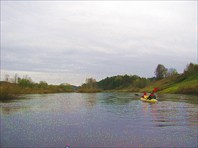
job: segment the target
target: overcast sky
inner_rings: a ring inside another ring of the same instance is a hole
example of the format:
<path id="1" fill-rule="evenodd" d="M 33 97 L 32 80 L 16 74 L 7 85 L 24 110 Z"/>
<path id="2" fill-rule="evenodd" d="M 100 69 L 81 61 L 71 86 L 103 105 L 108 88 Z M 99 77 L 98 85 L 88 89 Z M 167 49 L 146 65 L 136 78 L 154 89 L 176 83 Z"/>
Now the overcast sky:
<path id="1" fill-rule="evenodd" d="M 138 75 L 142 77 L 153 77 L 156 68 L 158 64 L 162 64 L 168 68 L 176 68 L 178 72 L 182 72 L 188 63 L 192 62 L 197 64 L 197 1 L 158 1 L 139 1 L 141 2 L 133 1 L 74 1 L 30 1 L 1 1 L 1 81 L 7 72 L 10 76 L 16 73 L 20 76 L 27 75 L 31 77 L 33 81 L 38 82 L 42 80 L 46 81 L 50 84 L 68 83 L 76 85 L 80 85 L 85 82 L 86 78 L 90 77 L 94 78 L 98 81 L 108 76 L 119 75 L 119 74 Z"/>

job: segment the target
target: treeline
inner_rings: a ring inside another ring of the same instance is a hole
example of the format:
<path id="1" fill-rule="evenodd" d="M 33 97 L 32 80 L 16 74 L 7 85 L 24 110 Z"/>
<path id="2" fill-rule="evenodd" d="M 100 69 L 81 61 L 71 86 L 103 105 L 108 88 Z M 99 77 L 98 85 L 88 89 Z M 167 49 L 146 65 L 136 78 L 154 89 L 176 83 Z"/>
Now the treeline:
<path id="1" fill-rule="evenodd" d="M 193 75 L 198 75 L 198 64 L 195 64 L 191 63 L 187 65 L 184 71 L 183 76 L 186 77 Z"/>
<path id="2" fill-rule="evenodd" d="M 92 78 L 87 78 L 85 82 L 86 83 L 84 83 L 79 87 L 78 92 L 83 92 L 90 93 L 99 92 L 102 90 L 98 88 L 98 83 L 97 85 L 96 79 Z"/>
<path id="3" fill-rule="evenodd" d="M 22 78 L 15 74 L 16 75 L 12 78 L 11 79 L 9 75 L 6 75 L 5 80 L 0 82 L 0 91 L 1 89 L 0 96 L 0 100 L 5 100 L 14 99 L 18 97 L 21 94 L 46 93 L 54 93 L 67 92 L 71 92 L 76 91 L 77 87 L 66 83 L 63 83 L 59 85 L 50 85 L 46 82 L 45 81 L 41 81 L 38 83 L 35 82 L 29 77 L 27 75 L 22 77 Z"/>
<path id="4" fill-rule="evenodd" d="M 187 79 L 193 75 L 195 75 L 198 73 L 197 68 L 197 64 L 189 63 L 186 67 L 183 73 L 182 74 L 178 74 L 177 70 L 174 68 L 167 68 L 162 64 L 158 64 L 154 72 L 155 73 L 155 77 L 149 78 L 140 77 L 136 75 L 130 75 L 124 74 L 126 75 L 120 75 L 109 77 L 108 77 L 97 82 L 96 79 L 92 78 L 87 78 L 84 84 L 83 84 L 79 87 L 78 92 L 91 92 L 110 91 L 135 92 L 139 92 L 147 89 L 148 90 L 152 89 L 154 84 L 161 81 L 165 82 L 165 84 L 161 84 L 156 87 L 163 88 L 161 89 L 169 87 L 174 84 L 172 83 L 180 82 L 186 79 Z M 195 92 L 194 85 L 190 85 L 193 86 L 193 89 L 189 87 L 188 90 L 188 92 Z M 186 93 L 187 87 L 185 87 L 182 91 L 178 91 L 179 92 L 181 92 Z M 189 91 L 189 88 L 190 88 L 191 91 Z M 194 76 L 192 79 L 194 80 Z M 147 88 L 151 86 L 149 89 Z M 176 91 L 172 93 L 178 92 Z"/>
<path id="5" fill-rule="evenodd" d="M 76 89 L 76 87 L 67 83 L 63 83 L 59 85 L 50 85 L 45 81 L 41 81 L 38 83 L 34 82 L 28 75 L 23 76 L 22 78 L 20 77 L 16 74 L 15 75 L 13 78 L 10 78 L 10 76 L 6 74 L 5 81 L 6 82 L 15 84 L 22 88 L 30 88 L 34 90 L 38 89 L 55 90 L 60 92 L 61 91 L 72 91 Z"/>
<path id="6" fill-rule="evenodd" d="M 103 90 L 115 90 L 132 91 L 138 91 L 145 87 L 150 85 L 150 84 L 155 82 L 155 81 L 175 75 L 178 75 L 178 73 L 176 69 L 174 68 L 167 68 L 163 65 L 162 64 L 158 64 L 156 68 L 154 74 L 155 72 L 155 77 L 149 78 L 140 77 L 136 75 L 129 75 L 125 74 L 124 76 L 122 75 L 115 76 L 111 77 L 108 77 L 102 80 L 97 83 L 99 88 Z"/>
<path id="7" fill-rule="evenodd" d="M 197 89 L 196 88 L 196 84 L 193 82 L 197 82 L 196 78 L 198 74 L 198 65 L 196 64 L 190 63 L 185 68 L 183 73 L 179 74 L 175 68 L 167 68 L 163 65 L 162 64 L 158 64 L 154 72 L 155 73 L 155 77 L 149 78 L 140 77 L 136 75 L 120 75 L 109 77 L 106 78 L 98 82 L 93 78 L 88 78 L 84 84 L 79 88 L 79 92 L 91 92 L 110 91 L 137 92 L 141 92 L 146 90 L 150 91 L 155 87 L 159 87 L 162 91 L 168 88 L 170 88 L 176 84 L 178 85 L 182 84 L 180 83 L 185 80 L 185 83 L 181 83 L 183 84 L 177 88 L 173 87 L 173 90 L 168 92 L 173 93 L 196 93 Z"/>
<path id="8" fill-rule="evenodd" d="M 121 76 L 123 75 L 117 75 L 119 76 L 108 77 L 98 82 L 93 78 L 87 78 L 85 83 L 80 86 L 78 90 L 78 92 L 92 92 L 109 91 L 129 91 L 137 91 L 141 88 L 143 88 L 148 85 L 149 85 L 150 82 L 154 80 L 154 78 L 149 78 L 149 79 L 138 77 L 140 76 L 134 75 L 127 75 Z"/>
<path id="9" fill-rule="evenodd" d="M 194 94 L 192 93 L 198 94 L 198 85 L 197 81 L 198 77 L 198 65 L 191 63 L 187 65 L 182 74 L 178 74 L 177 70 L 174 68 L 166 68 L 163 64 L 158 64 L 154 72 L 156 77 L 148 78 L 140 77 L 136 75 L 119 75 L 106 78 L 97 82 L 95 78 L 87 78 L 84 84 L 79 87 L 74 86 L 66 83 L 63 83 L 59 85 L 49 85 L 46 81 L 41 81 L 38 83 L 35 82 L 29 77 L 26 75 L 21 78 L 16 73 L 12 79 L 9 75 L 5 75 L 5 81 L 0 81 L 0 100 L 13 98 L 18 97 L 16 96 L 20 94 L 41 93 L 47 93 L 70 92 L 86 92 L 90 93 L 91 92 L 112 91 L 135 92 L 151 91 L 154 87 L 158 87 L 160 92 L 165 93 L 185 93 Z"/>
<path id="10" fill-rule="evenodd" d="M 125 89 L 127 88 L 132 90 L 130 91 L 137 90 L 140 88 L 143 88 L 148 85 L 154 80 L 154 78 L 150 78 L 148 79 L 140 77 L 136 75 L 129 75 L 125 74 L 124 76 L 120 75 L 111 77 L 108 77 L 102 80 L 97 83 L 99 88 L 103 90 L 117 90 Z"/>
<path id="11" fill-rule="evenodd" d="M 171 75 L 166 77 L 165 75 L 160 79 L 156 79 L 156 81 L 148 86 L 140 90 L 143 92 L 144 91 L 150 91 L 155 87 L 156 87 L 160 88 L 159 93 L 172 93 L 189 94 L 198 94 L 198 65 L 196 64 L 191 63 L 187 65 L 183 72 L 184 73 Z"/>

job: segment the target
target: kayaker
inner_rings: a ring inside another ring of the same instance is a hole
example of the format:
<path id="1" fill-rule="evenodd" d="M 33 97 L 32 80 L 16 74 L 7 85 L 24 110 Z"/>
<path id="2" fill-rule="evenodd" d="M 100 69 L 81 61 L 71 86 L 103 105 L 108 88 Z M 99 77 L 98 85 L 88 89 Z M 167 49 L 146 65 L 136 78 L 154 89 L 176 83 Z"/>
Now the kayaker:
<path id="1" fill-rule="evenodd" d="M 146 92 L 144 92 L 144 95 L 141 97 L 146 99 L 148 97 Z"/>
<path id="2" fill-rule="evenodd" d="M 156 97 L 154 93 L 155 92 L 152 92 L 147 99 L 151 100 L 152 99 L 156 99 Z"/>

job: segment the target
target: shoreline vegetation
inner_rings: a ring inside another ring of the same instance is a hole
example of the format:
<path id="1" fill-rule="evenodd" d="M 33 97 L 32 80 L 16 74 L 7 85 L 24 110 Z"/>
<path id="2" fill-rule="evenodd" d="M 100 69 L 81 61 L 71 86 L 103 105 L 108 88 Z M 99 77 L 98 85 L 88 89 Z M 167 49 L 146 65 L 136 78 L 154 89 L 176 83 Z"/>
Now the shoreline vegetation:
<path id="1" fill-rule="evenodd" d="M 151 92 L 155 87 L 159 88 L 158 94 L 159 93 L 185 94 L 193 94 L 198 95 L 198 64 L 189 63 L 182 74 L 178 74 L 176 70 L 173 68 L 166 69 L 162 64 L 158 64 L 158 65 L 155 71 L 155 77 L 151 78 L 143 78 L 136 75 L 119 75 L 111 77 L 108 77 L 98 82 L 92 78 L 87 78 L 85 83 L 80 86 L 71 85 L 67 83 L 63 83 L 59 85 L 48 85 L 46 81 L 41 81 L 38 83 L 33 82 L 30 77 L 26 76 L 22 78 L 15 74 L 14 78 L 10 79 L 8 74 L 5 78 L 5 81 L 0 81 L 0 100 L 2 101 L 7 100 L 18 99 L 21 95 L 26 94 L 34 94 L 57 93 L 73 92 L 82 93 L 87 93 L 110 92 L 134 92 L 138 93 L 147 92 Z"/>

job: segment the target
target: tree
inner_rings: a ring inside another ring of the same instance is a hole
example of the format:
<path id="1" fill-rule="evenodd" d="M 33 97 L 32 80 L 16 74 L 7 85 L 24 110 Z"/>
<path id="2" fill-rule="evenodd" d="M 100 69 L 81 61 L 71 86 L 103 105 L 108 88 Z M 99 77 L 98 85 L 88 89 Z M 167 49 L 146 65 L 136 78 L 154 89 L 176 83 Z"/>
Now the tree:
<path id="1" fill-rule="evenodd" d="M 155 71 L 156 79 L 158 80 L 163 79 L 166 75 L 167 71 L 167 67 L 166 69 L 165 66 L 161 64 L 158 64 L 158 65 Z"/>
<path id="2" fill-rule="evenodd" d="M 184 74 L 187 75 L 197 74 L 198 72 L 198 64 L 195 64 L 191 63 L 187 65 L 184 71 Z"/>
<path id="3" fill-rule="evenodd" d="M 174 68 L 170 68 L 167 70 L 166 77 L 172 76 L 178 74 L 177 70 Z"/>
<path id="4" fill-rule="evenodd" d="M 80 90 L 81 91 L 96 91 L 97 89 L 97 83 L 95 79 L 91 78 L 87 78 L 85 83 L 81 85 Z"/>
<path id="5" fill-rule="evenodd" d="M 92 78 L 87 78 L 86 81 L 86 88 L 89 89 L 96 89 L 97 87 L 96 80 Z"/>
<path id="6" fill-rule="evenodd" d="M 26 74 L 26 76 L 23 77 L 25 78 L 18 78 L 18 82 L 19 86 L 24 87 L 22 88 L 29 87 L 33 87 L 34 84 L 30 77 L 29 78 Z"/>
<path id="7" fill-rule="evenodd" d="M 39 87 L 42 88 L 47 88 L 48 87 L 48 83 L 45 81 L 40 81 L 39 83 Z"/>
<path id="8" fill-rule="evenodd" d="M 71 85 L 68 83 L 63 83 L 58 86 L 65 91 L 73 91 L 72 85 Z"/>

